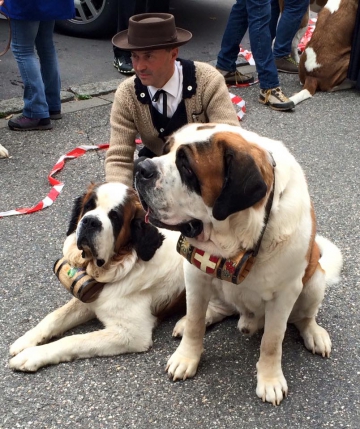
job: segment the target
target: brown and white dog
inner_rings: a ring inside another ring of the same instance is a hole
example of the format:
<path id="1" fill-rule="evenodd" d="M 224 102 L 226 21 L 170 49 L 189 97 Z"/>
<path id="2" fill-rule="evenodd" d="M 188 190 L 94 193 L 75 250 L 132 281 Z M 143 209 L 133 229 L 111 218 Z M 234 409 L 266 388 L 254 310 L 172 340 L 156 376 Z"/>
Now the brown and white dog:
<path id="1" fill-rule="evenodd" d="M 322 8 L 324 7 L 328 0 L 310 0 L 309 8 L 303 17 L 302 21 L 301 21 L 299 29 L 295 35 L 292 42 L 292 56 L 298 64 L 300 60 L 300 58 L 298 50 L 298 46 L 302 38 L 305 34 L 309 23 L 310 11 L 315 13 L 319 13 Z M 284 0 L 279 0 L 280 13 L 284 8 Z"/>
<path id="2" fill-rule="evenodd" d="M 301 84 L 303 84 L 303 90 L 289 98 L 295 103 L 295 105 L 313 96 L 317 90 L 324 91 L 333 91 L 351 88 L 354 84 L 346 79 L 349 64 L 353 33 L 355 25 L 357 6 L 358 8 L 358 0 L 328 0 L 326 4 L 319 13 L 315 29 L 313 34 L 303 53 L 300 57 L 299 68 L 299 76 Z"/>
<path id="3" fill-rule="evenodd" d="M 246 334 L 251 334 L 264 327 L 259 360 L 257 364 L 257 395 L 265 401 L 278 405 L 289 390 L 281 366 L 282 343 L 288 322 L 294 323 L 299 330 L 308 349 L 325 357 L 330 355 L 331 343 L 328 332 L 317 324 L 315 318 L 324 296 L 325 285 L 337 282 L 342 265 L 341 251 L 328 240 L 315 235 L 315 217 L 303 171 L 284 145 L 241 128 L 220 124 L 191 124 L 184 127 L 174 134 L 165 145 L 164 155 L 138 164 L 135 177 L 137 190 L 151 222 L 159 226 L 184 232 L 187 224 L 187 240 L 190 245 L 202 251 L 201 268 L 207 272 L 215 258 L 234 258 L 244 250 L 250 250 L 254 256 L 254 264 L 241 284 L 236 285 L 210 275 L 187 262 L 185 266 L 185 279 L 187 302 L 187 318 L 179 321 L 174 330 L 174 336 L 182 335 L 182 342 L 167 363 L 167 371 L 172 380 L 182 380 L 195 375 L 203 349 L 205 326 L 218 321 L 229 315 L 240 313 L 239 330 Z"/>
<path id="4" fill-rule="evenodd" d="M 16 341 L 10 348 L 11 355 L 15 356 L 10 361 L 10 368 L 23 371 L 35 371 L 44 366 L 81 358 L 116 355 L 131 352 L 144 352 L 152 346 L 152 332 L 158 318 L 182 299 L 185 308 L 183 269 L 183 258 L 176 252 L 175 248 L 179 233 L 164 230 L 160 232 L 156 227 L 144 222 L 144 213 L 135 191 L 119 183 L 107 183 L 100 186 L 91 186 L 86 194 L 76 200 L 63 250 L 64 257 L 75 267 L 87 266 L 87 273 L 98 281 L 106 284 L 96 300 L 90 303 L 85 303 L 75 298 L 43 319 L 38 325 Z M 84 334 L 68 336 L 45 345 L 39 345 L 85 322 L 97 317 L 105 325 L 104 329 Z"/>

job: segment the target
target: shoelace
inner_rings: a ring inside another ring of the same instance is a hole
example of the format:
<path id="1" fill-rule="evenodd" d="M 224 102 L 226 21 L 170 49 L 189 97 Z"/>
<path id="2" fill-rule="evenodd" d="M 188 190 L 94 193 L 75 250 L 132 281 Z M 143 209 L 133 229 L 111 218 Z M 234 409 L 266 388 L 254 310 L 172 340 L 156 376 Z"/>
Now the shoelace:
<path id="1" fill-rule="evenodd" d="M 282 90 L 278 86 L 278 88 L 266 90 L 265 95 L 265 103 L 267 103 L 269 101 L 270 95 L 271 97 L 273 90 L 275 94 L 273 95 L 280 99 L 281 102 L 288 102 L 288 101 L 287 97 L 283 94 Z"/>
<path id="2" fill-rule="evenodd" d="M 245 75 L 241 73 L 237 70 L 234 73 L 234 75 L 236 84 L 241 83 L 242 83 L 244 79 L 248 79 L 249 78 Z"/>
<path id="3" fill-rule="evenodd" d="M 290 56 L 286 58 L 287 61 L 297 66 L 298 66 L 298 64 L 295 60 L 295 59 Z"/>

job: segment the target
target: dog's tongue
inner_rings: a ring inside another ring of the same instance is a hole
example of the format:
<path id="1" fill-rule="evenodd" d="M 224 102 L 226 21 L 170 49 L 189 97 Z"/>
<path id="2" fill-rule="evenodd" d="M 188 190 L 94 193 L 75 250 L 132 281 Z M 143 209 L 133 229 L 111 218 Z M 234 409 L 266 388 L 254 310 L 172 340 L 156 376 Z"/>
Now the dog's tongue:
<path id="1" fill-rule="evenodd" d="M 149 219 L 150 209 L 148 208 L 146 213 L 145 216 L 145 223 L 149 223 Z"/>

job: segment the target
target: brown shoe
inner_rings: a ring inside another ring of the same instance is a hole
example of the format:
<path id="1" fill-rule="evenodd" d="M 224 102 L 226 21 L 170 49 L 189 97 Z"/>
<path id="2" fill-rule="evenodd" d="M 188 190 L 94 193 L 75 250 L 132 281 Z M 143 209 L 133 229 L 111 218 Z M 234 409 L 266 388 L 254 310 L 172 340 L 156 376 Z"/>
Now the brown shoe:
<path id="1" fill-rule="evenodd" d="M 232 72 L 230 72 L 220 69 L 216 67 L 219 72 L 224 76 L 225 81 L 228 86 L 239 86 L 252 83 L 254 82 L 254 77 L 251 75 L 247 74 L 243 74 L 236 70 Z"/>
<path id="2" fill-rule="evenodd" d="M 289 55 L 289 56 L 281 58 L 275 58 L 275 64 L 277 68 L 278 71 L 281 72 L 293 74 L 297 74 L 298 72 L 298 65 L 294 59 Z"/>
<path id="3" fill-rule="evenodd" d="M 285 96 L 280 87 L 265 90 L 260 88 L 259 102 L 266 105 L 269 105 L 272 109 L 280 111 L 285 111 L 292 110 L 295 106 L 294 102 Z"/>

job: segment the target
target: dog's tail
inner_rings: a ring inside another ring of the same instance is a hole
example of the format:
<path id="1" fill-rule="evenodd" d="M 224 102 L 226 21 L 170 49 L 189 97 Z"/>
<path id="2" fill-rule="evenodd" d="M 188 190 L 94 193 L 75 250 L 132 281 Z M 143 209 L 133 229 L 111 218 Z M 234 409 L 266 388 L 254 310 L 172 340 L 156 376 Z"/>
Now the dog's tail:
<path id="1" fill-rule="evenodd" d="M 316 235 L 315 239 L 320 249 L 321 257 L 319 261 L 322 268 L 324 269 L 325 273 L 326 284 L 329 286 L 336 284 L 340 281 L 340 274 L 343 264 L 343 258 L 340 249 L 333 243 L 329 240 L 322 236 Z"/>

